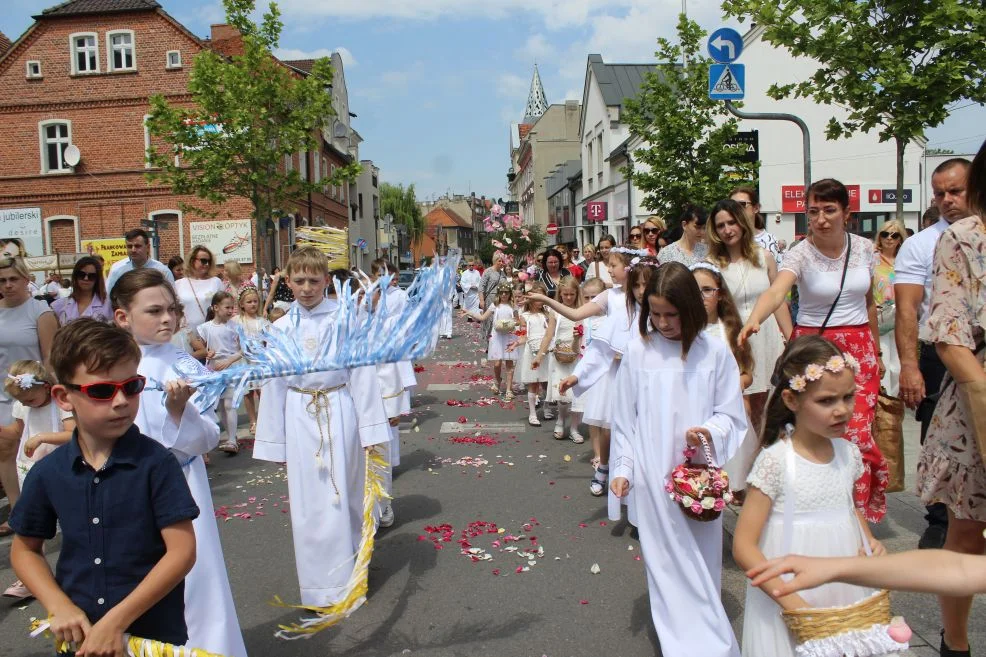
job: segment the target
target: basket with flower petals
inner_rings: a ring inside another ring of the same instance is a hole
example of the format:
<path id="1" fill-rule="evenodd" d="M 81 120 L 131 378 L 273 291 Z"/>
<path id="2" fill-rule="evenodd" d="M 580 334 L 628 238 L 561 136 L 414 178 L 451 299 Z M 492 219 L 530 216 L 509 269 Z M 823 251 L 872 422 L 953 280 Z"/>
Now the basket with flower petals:
<path id="1" fill-rule="evenodd" d="M 673 501 L 679 504 L 686 516 L 699 521 L 712 521 L 719 518 L 726 505 L 733 501 L 733 495 L 729 488 L 728 474 L 717 466 L 705 436 L 700 434 L 701 444 L 706 462 L 702 463 L 693 461 L 698 449 L 689 445 L 683 452 L 686 460 L 672 470 L 665 485 L 665 490 Z"/>

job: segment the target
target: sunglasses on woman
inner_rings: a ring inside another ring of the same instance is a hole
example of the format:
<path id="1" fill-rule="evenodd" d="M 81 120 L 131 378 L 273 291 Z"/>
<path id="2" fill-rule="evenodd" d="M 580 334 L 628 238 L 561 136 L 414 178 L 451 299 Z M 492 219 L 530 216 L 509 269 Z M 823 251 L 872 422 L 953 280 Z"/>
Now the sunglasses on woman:
<path id="1" fill-rule="evenodd" d="M 98 272 L 79 272 L 76 277 L 77 279 L 82 280 L 93 281 L 97 280 L 98 276 Z"/>
<path id="2" fill-rule="evenodd" d="M 79 391 L 94 401 L 110 401 L 114 399 L 118 391 L 122 391 L 125 396 L 129 398 L 140 394 L 145 388 L 146 380 L 144 376 L 138 375 L 121 382 L 97 382 L 81 385 L 69 383 L 62 384 L 69 389 Z"/>
<path id="3" fill-rule="evenodd" d="M 652 227 L 648 227 L 643 229 L 643 232 L 647 234 L 656 234 L 660 232 L 660 229 Z"/>
<path id="4" fill-rule="evenodd" d="M 632 240 L 637 240 L 641 238 L 643 234 L 639 233 L 631 233 L 628 237 Z"/>
<path id="5" fill-rule="evenodd" d="M 203 265 L 207 265 L 211 264 L 211 259 L 209 258 L 196 258 L 196 261 Z"/>
<path id="6" fill-rule="evenodd" d="M 896 239 L 900 238 L 900 234 L 898 232 L 882 231 L 879 234 L 881 238 L 886 239 Z"/>

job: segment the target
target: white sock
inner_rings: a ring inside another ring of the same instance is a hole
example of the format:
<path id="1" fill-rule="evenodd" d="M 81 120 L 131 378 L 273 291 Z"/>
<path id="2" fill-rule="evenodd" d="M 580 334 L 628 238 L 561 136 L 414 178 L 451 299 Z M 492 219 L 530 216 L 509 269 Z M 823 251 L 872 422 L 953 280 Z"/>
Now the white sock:
<path id="1" fill-rule="evenodd" d="M 529 410 L 529 415 L 533 417 L 536 416 L 537 411 L 536 406 L 536 400 L 537 396 L 536 393 L 528 392 L 527 395 Z"/>
<path id="2" fill-rule="evenodd" d="M 223 399 L 223 405 L 227 434 L 227 441 L 233 443 L 237 442 L 238 414 L 238 410 L 234 405 L 232 399 Z"/>
<path id="3" fill-rule="evenodd" d="M 564 403 L 559 402 L 558 406 L 557 425 L 564 428 L 566 422 L 569 416 L 570 404 Z"/>
<path id="4" fill-rule="evenodd" d="M 570 416 L 571 420 L 570 431 L 573 432 L 579 433 L 579 427 L 582 420 L 583 412 L 578 412 L 572 411 Z"/>

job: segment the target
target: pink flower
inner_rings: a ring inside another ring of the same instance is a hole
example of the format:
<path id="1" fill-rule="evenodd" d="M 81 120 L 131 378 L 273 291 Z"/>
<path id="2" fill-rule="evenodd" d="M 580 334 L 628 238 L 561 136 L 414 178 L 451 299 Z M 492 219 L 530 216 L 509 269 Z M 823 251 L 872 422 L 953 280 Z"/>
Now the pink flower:
<path id="1" fill-rule="evenodd" d="M 723 499 L 719 498 L 720 499 L 716 499 L 713 508 L 715 511 L 720 512 L 724 510 L 726 503 Z"/>
<path id="2" fill-rule="evenodd" d="M 703 509 L 701 504 L 697 502 L 695 502 L 690 506 L 690 510 L 695 514 L 697 515 L 702 513 Z"/>

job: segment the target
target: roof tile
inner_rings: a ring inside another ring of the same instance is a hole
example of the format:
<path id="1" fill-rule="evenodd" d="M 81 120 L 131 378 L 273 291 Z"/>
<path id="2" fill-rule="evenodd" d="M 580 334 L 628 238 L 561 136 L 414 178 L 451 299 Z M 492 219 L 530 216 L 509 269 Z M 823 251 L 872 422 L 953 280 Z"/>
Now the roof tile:
<path id="1" fill-rule="evenodd" d="M 4 34 L 0 31 L 0 55 L 4 54 L 12 45 L 11 40 Z"/>
<path id="2" fill-rule="evenodd" d="M 160 4 L 154 0 L 68 0 L 42 11 L 41 16 L 35 16 L 34 18 L 58 16 L 70 16 L 92 14 L 99 14 L 131 11 L 152 10 L 160 8 Z"/>

